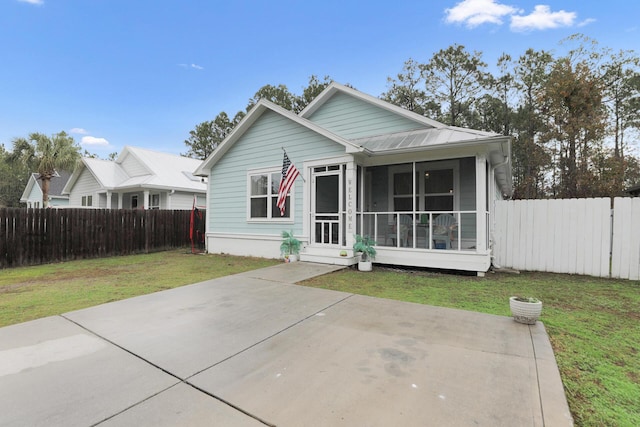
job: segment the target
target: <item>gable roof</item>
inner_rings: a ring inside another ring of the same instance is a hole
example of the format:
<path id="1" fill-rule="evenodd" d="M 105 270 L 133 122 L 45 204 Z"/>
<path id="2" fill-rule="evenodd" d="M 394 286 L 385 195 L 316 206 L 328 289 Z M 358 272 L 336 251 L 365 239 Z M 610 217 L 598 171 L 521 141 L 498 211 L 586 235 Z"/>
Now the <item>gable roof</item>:
<path id="1" fill-rule="evenodd" d="M 299 116 L 267 100 L 261 99 L 249 112 L 225 139 L 219 145 L 215 151 L 195 170 L 194 174 L 200 176 L 208 176 L 207 170 L 211 168 L 255 122 L 261 116 L 268 111 L 274 112 L 345 147 L 347 153 L 362 152 L 362 148 L 346 139 L 339 136 L 310 121 Z"/>
<path id="2" fill-rule="evenodd" d="M 207 184 L 192 175 L 192 171 L 200 165 L 201 161 L 196 159 L 130 146 L 125 146 L 121 153 L 115 161 L 90 158 L 82 158 L 81 164 L 76 170 L 63 190 L 65 194 L 69 194 L 84 168 L 88 170 L 103 189 L 110 190 L 142 188 L 175 189 L 205 193 Z M 129 175 L 122 164 L 130 155 L 145 173 L 141 175 L 133 176 Z"/>
<path id="3" fill-rule="evenodd" d="M 375 97 L 332 81 L 332 83 L 322 92 L 304 109 L 299 113 L 300 117 L 309 118 L 323 105 L 338 93 L 342 93 L 393 113 L 415 122 L 423 126 L 435 128 L 441 128 L 446 126 L 446 125 L 385 101 Z"/>
<path id="4" fill-rule="evenodd" d="M 144 184 L 151 187 L 178 188 L 203 190 L 207 187 L 198 177 L 196 180 L 192 173 L 200 165 L 201 160 L 131 146 L 125 146 L 116 163 L 120 164 L 127 155 L 132 155 L 151 173 L 146 176 L 131 177 L 118 185 L 121 186 Z"/>
<path id="5" fill-rule="evenodd" d="M 62 192 L 66 184 L 71 176 L 70 172 L 63 170 L 55 171 L 49 185 L 49 198 L 67 198 L 67 195 L 63 196 Z M 41 193 L 42 185 L 42 181 L 39 179 L 40 175 L 39 173 L 32 173 L 28 181 L 24 191 L 21 197 L 21 202 L 26 202 L 28 199 L 34 186 L 37 186 Z"/>
<path id="6" fill-rule="evenodd" d="M 297 115 L 268 101 L 260 100 L 209 157 L 203 161 L 194 174 L 201 176 L 208 176 L 210 170 L 265 111 L 272 111 L 344 146 L 346 153 L 362 153 L 368 156 L 395 154 L 406 152 L 458 147 L 483 144 L 490 150 L 488 159 L 495 169 L 498 179 L 506 194 L 511 192 L 511 174 L 510 151 L 511 137 L 494 133 L 446 125 L 372 96 L 340 84 L 333 82 L 322 92 L 302 111 Z M 336 94 L 344 94 L 412 121 L 419 125 L 419 129 L 348 139 L 335 134 L 309 119 Z"/>

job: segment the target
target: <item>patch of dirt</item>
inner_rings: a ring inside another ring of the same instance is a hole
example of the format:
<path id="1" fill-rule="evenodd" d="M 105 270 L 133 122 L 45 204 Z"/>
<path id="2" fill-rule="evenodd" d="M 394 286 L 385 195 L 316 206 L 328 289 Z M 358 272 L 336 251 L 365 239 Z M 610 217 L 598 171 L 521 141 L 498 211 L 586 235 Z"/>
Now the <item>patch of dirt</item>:
<path id="1" fill-rule="evenodd" d="M 1 287 L 0 288 L 0 294 L 2 294 L 17 293 L 26 291 L 28 287 L 35 285 L 38 282 L 21 282 L 21 283 L 5 285 Z"/>

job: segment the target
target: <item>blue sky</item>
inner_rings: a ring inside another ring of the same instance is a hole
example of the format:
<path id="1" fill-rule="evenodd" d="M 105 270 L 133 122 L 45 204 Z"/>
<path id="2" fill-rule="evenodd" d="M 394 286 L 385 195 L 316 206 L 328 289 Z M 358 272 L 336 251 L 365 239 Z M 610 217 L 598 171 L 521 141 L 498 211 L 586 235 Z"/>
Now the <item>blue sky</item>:
<path id="1" fill-rule="evenodd" d="M 596 1 L 453 0 L 391 1 L 315 1 L 73 0 L 0 0 L 0 143 L 10 150 L 12 139 L 34 132 L 52 134 L 63 130 L 73 135 L 83 148 L 102 157 L 130 145 L 176 153 L 188 151 L 183 142 L 195 125 L 225 111 L 231 116 L 245 108 L 249 99 L 264 84 L 285 84 L 293 93 L 300 93 L 310 75 L 329 76 L 341 83 L 347 83 L 376 97 L 387 89 L 387 77 L 396 75 L 408 57 L 426 63 L 436 51 L 458 43 L 470 51 L 480 51 L 491 66 L 504 51 L 517 57 L 530 48 L 563 52 L 559 40 L 579 32 L 614 50 L 637 50 L 640 37 L 640 2 L 625 0 Z"/>

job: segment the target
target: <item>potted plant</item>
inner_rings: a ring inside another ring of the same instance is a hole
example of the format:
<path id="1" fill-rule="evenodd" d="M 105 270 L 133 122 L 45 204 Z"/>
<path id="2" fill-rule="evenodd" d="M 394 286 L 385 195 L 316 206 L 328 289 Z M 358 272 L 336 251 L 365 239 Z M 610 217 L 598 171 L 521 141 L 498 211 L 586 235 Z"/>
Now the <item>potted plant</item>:
<path id="1" fill-rule="evenodd" d="M 536 323 L 537 319 L 540 317 L 542 309 L 542 302 L 536 298 L 530 297 L 524 297 L 514 296 L 509 299 L 511 312 L 514 319 L 517 322 L 531 325 Z"/>
<path id="2" fill-rule="evenodd" d="M 294 237 L 293 231 L 283 231 L 282 236 L 283 240 L 280 246 L 281 254 L 286 262 L 292 262 L 297 261 L 297 257 L 300 251 L 301 243 L 299 240 Z"/>
<path id="3" fill-rule="evenodd" d="M 354 253 L 361 253 L 360 258 L 358 263 L 358 267 L 359 271 L 372 271 L 372 261 L 376 255 L 376 251 L 374 247 L 374 241 L 368 236 L 355 235 L 355 242 L 353 246 Z"/>

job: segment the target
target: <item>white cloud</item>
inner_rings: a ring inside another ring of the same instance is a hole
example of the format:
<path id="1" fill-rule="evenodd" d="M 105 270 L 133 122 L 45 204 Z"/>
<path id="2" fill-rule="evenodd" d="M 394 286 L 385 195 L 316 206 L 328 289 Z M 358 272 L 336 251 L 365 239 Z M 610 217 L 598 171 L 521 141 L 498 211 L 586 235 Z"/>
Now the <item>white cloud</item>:
<path id="1" fill-rule="evenodd" d="M 73 134 L 77 134 L 84 135 L 88 134 L 88 133 L 85 129 L 81 128 L 73 128 L 69 130 L 69 133 Z"/>
<path id="2" fill-rule="evenodd" d="M 44 4 L 44 0 L 17 0 L 20 2 L 27 3 L 35 5 L 42 5 Z"/>
<path id="3" fill-rule="evenodd" d="M 588 18 L 581 22 L 576 26 L 581 27 L 583 27 L 597 21 L 597 20 L 592 18 Z"/>
<path id="4" fill-rule="evenodd" d="M 192 64 L 180 63 L 179 62 L 178 66 L 182 68 L 190 68 L 199 70 L 203 70 L 205 68 L 201 66 L 193 63 Z"/>
<path id="5" fill-rule="evenodd" d="M 91 136 L 83 136 L 81 140 L 81 144 L 83 145 L 96 146 L 108 146 L 109 144 L 108 140 L 104 138 L 99 138 Z"/>
<path id="6" fill-rule="evenodd" d="M 574 25 L 577 16 L 575 12 L 567 12 L 563 10 L 553 13 L 548 5 L 536 5 L 532 14 L 522 16 L 516 15 L 512 16 L 510 28 L 514 31 L 520 31 L 541 30 L 552 29 L 560 27 L 569 27 Z"/>
<path id="7" fill-rule="evenodd" d="M 545 30 L 572 26 L 582 27 L 593 23 L 596 19 L 588 18 L 576 24 L 577 12 L 568 12 L 564 10 L 552 11 L 549 5 L 536 5 L 530 14 L 524 16 L 524 10 L 515 6 L 499 3 L 499 0 L 464 0 L 459 2 L 452 8 L 445 9 L 445 23 L 463 24 L 469 28 L 474 28 L 483 24 L 489 24 L 502 25 L 505 17 L 510 18 L 510 30 L 517 32 L 524 32 L 536 30 Z"/>
<path id="8" fill-rule="evenodd" d="M 503 23 L 502 18 L 505 16 L 509 16 L 522 11 L 515 7 L 498 3 L 494 0 L 464 0 L 456 4 L 453 8 L 445 9 L 445 21 L 448 23 L 459 23 L 464 24 L 469 28 L 473 28 L 486 23 L 491 23 L 499 25 Z"/>

